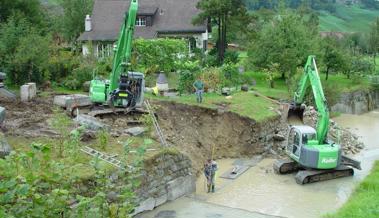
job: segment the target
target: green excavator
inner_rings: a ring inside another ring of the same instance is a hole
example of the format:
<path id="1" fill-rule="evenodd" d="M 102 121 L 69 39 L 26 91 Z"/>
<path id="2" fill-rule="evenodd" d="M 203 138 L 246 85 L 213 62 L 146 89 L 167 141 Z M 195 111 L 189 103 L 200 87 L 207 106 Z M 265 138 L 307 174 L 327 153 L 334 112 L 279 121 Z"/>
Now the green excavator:
<path id="1" fill-rule="evenodd" d="M 120 108 L 134 109 L 142 106 L 144 98 L 144 91 L 145 83 L 144 76 L 142 73 L 130 71 L 130 61 L 132 49 L 132 43 L 138 8 L 138 0 L 131 0 L 128 12 L 125 16 L 124 22 L 121 29 L 117 44 L 114 48 L 114 55 L 112 72 L 111 72 L 109 80 L 104 80 L 98 77 L 95 78 L 91 81 L 89 95 L 91 100 L 95 105 L 108 106 Z"/>
<path id="2" fill-rule="evenodd" d="M 354 174 L 353 168 L 361 169 L 360 162 L 346 156 L 342 154 L 342 150 L 341 146 L 327 139 L 329 128 L 329 112 L 326 99 L 323 90 L 316 64 L 315 56 L 309 56 L 297 89 L 294 95 L 294 101 L 289 108 L 289 116 L 296 115 L 302 119 L 303 113 L 305 108 L 304 101 L 308 88 L 311 87 L 318 114 L 317 128 L 315 129 L 309 126 L 301 125 L 290 126 L 287 138 L 286 153 L 290 158 L 285 160 L 277 160 L 274 164 L 274 171 L 279 174 L 285 174 L 297 172 L 295 179 L 298 184 L 304 184 L 311 183 L 338 178 L 350 176 Z"/>

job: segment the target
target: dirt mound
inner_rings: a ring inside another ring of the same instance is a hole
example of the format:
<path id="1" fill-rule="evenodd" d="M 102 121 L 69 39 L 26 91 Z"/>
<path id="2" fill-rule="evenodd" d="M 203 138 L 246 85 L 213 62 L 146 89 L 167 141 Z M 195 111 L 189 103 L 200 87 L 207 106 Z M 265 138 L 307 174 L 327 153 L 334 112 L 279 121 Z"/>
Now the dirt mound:
<path id="1" fill-rule="evenodd" d="M 364 148 L 364 144 L 360 141 L 358 140 L 358 136 L 352 133 L 348 130 L 341 127 L 335 122 L 331 119 L 330 125 L 330 129 L 328 134 L 328 138 L 335 142 L 340 144 L 342 146 L 344 154 L 354 154 L 358 153 Z M 317 112 L 314 107 L 308 106 L 310 107 L 307 107 L 304 113 L 304 123 L 311 126 L 315 128 L 317 123 L 318 115 L 317 117 Z"/>
<path id="2" fill-rule="evenodd" d="M 6 109 L 6 118 L 2 126 L 2 128 L 6 133 L 10 135 L 32 137 L 48 136 L 49 137 L 58 135 L 48 126 L 47 120 L 52 117 L 53 111 L 53 104 L 52 98 L 39 98 L 33 101 L 29 102 L 22 102 L 18 100 L 14 101 L 8 99 L 0 98 L 0 105 Z"/>

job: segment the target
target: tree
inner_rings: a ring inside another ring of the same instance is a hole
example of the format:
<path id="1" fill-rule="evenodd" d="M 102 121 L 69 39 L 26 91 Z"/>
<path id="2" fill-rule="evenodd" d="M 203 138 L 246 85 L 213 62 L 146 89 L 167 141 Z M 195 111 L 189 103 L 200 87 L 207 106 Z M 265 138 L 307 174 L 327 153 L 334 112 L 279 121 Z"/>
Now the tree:
<path id="1" fill-rule="evenodd" d="M 218 36 L 216 46 L 217 44 L 218 58 L 220 63 L 223 63 L 227 46 L 227 37 L 228 25 L 231 19 L 231 18 L 242 17 L 246 17 L 247 11 L 244 4 L 242 0 L 202 0 L 198 2 L 197 7 L 199 9 L 202 11 L 194 18 L 193 23 L 196 24 L 204 23 L 209 21 L 209 19 L 217 25 L 217 32 Z"/>
<path id="2" fill-rule="evenodd" d="M 63 8 L 64 12 L 64 14 L 62 18 L 62 32 L 64 37 L 67 41 L 72 42 L 76 41 L 77 37 L 84 31 L 84 27 L 85 17 L 88 13 L 89 15 L 92 10 L 93 4 L 93 0 L 64 0 L 61 4 Z"/>
<path id="3" fill-rule="evenodd" d="M 318 48 L 318 34 L 313 34 L 315 27 L 310 26 L 309 22 L 304 20 L 301 16 L 292 12 L 286 11 L 282 13 L 269 23 L 264 26 L 257 40 L 252 41 L 248 51 L 248 55 L 251 62 L 260 69 L 269 69 L 272 62 L 279 64 L 279 70 L 282 75 L 282 78 L 285 78 L 286 74 L 290 73 L 290 75 L 296 73 L 297 67 L 302 67 L 304 64 L 309 54 L 317 54 Z"/>
<path id="4" fill-rule="evenodd" d="M 43 17 L 44 17 L 41 9 L 40 2 L 39 0 L 1 0 L 0 3 L 0 22 L 5 22 L 7 21 L 9 17 L 16 15 L 19 17 L 23 17 L 24 18 L 31 23 L 35 24 L 39 24 L 43 21 Z"/>
<path id="5" fill-rule="evenodd" d="M 19 19 L 14 17 L 10 17 L 7 22 L 0 26 L 0 64 L 8 75 L 8 78 L 12 84 L 20 85 L 26 82 L 35 81 L 33 82 L 41 83 L 48 75 L 46 70 L 49 54 L 50 37 L 41 34 L 39 30 L 35 28 L 25 19 Z"/>
<path id="6" fill-rule="evenodd" d="M 372 24 L 369 36 L 369 50 L 373 57 L 374 63 L 376 66 L 376 56 L 378 52 L 379 54 L 379 16 L 373 24 Z"/>
<path id="7" fill-rule="evenodd" d="M 332 37 L 328 37 L 324 39 L 323 44 L 322 50 L 323 52 L 323 62 L 326 69 L 325 71 L 326 75 L 326 80 L 328 80 L 329 75 L 330 71 L 342 71 L 342 69 L 345 65 L 345 57 L 344 57 L 342 49 L 339 47 L 337 39 Z"/>

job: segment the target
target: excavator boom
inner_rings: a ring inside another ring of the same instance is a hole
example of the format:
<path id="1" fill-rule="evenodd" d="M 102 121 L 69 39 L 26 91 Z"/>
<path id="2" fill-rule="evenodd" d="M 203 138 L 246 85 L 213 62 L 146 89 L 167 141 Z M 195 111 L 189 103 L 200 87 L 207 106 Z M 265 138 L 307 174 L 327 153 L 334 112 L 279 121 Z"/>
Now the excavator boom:
<path id="1" fill-rule="evenodd" d="M 318 143 L 321 144 L 325 143 L 328 131 L 329 131 L 329 112 L 326 99 L 323 90 L 316 64 L 315 56 L 309 56 L 306 64 L 304 69 L 304 73 L 301 79 L 300 79 L 297 91 L 295 92 L 294 99 L 296 106 L 299 106 L 304 103 L 305 94 L 309 86 L 311 86 L 314 98 L 318 113 L 318 118 L 316 130 Z"/>

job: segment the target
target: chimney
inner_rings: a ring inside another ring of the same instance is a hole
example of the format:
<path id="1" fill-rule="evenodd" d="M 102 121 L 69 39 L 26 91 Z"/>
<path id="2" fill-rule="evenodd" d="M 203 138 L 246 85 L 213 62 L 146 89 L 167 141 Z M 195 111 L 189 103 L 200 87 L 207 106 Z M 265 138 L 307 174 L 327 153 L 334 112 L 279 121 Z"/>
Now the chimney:
<path id="1" fill-rule="evenodd" d="M 90 15 L 86 15 L 85 22 L 85 31 L 88 32 L 92 30 L 92 23 Z"/>

